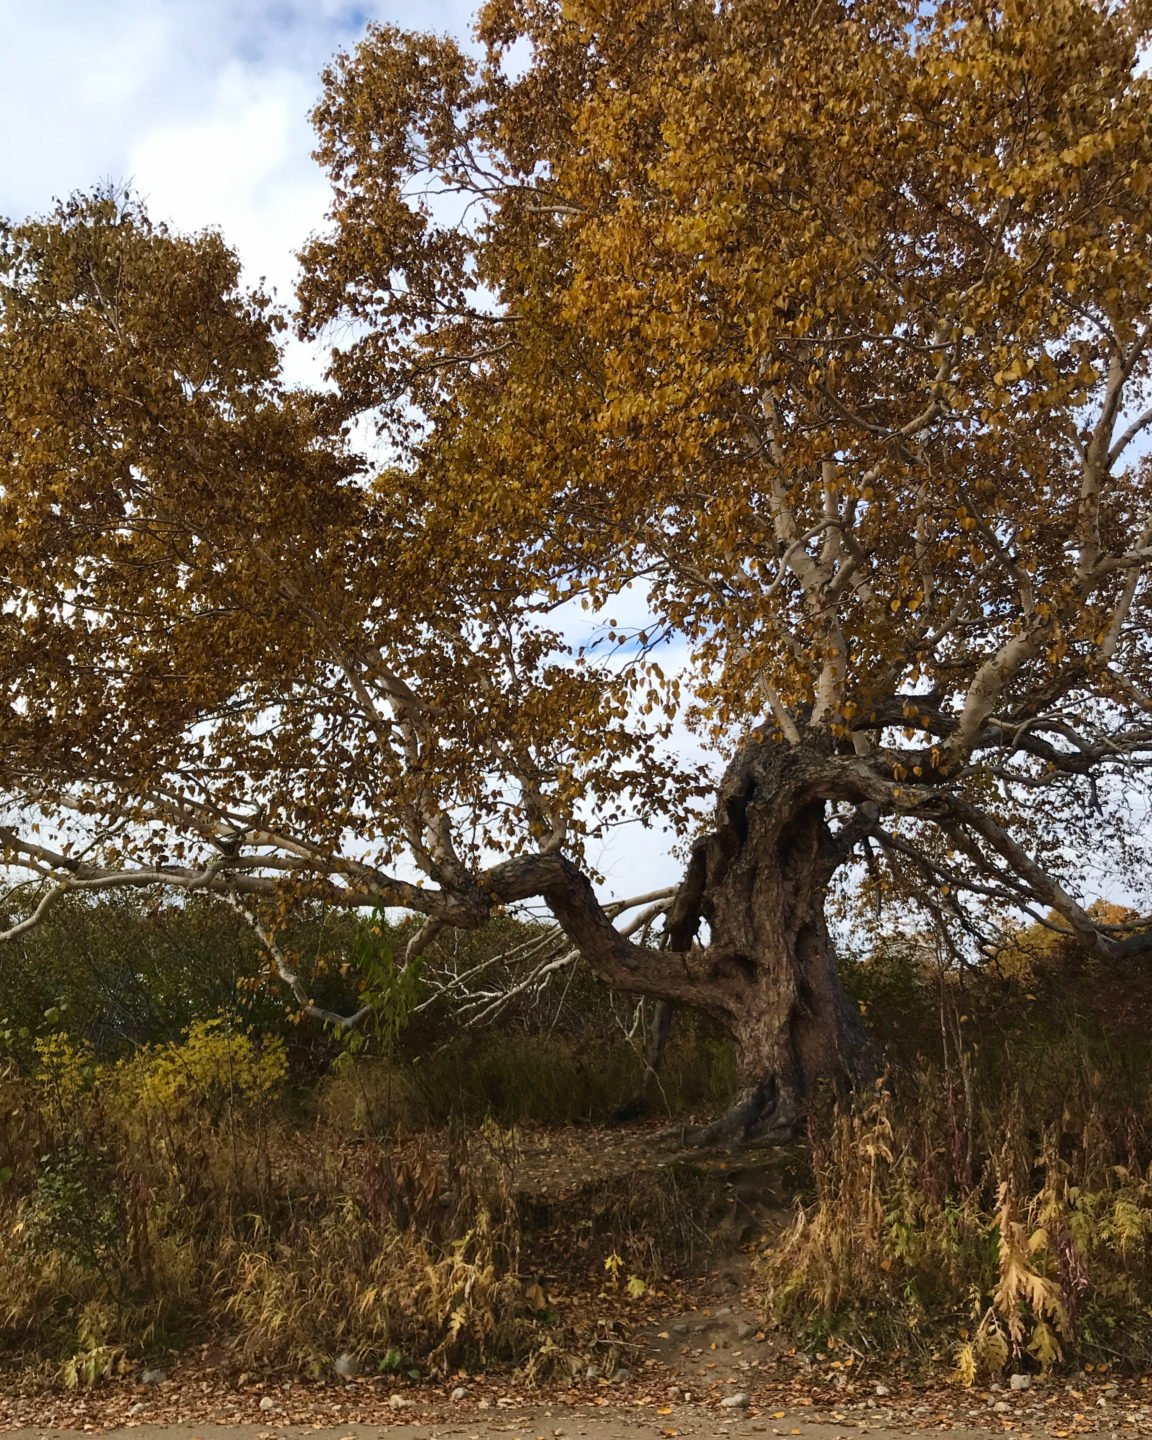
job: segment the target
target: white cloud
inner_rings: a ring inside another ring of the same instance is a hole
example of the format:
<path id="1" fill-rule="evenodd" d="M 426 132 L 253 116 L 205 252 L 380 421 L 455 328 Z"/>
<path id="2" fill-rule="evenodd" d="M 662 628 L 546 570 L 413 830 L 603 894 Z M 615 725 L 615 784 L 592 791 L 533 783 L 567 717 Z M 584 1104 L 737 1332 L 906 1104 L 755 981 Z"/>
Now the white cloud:
<path id="1" fill-rule="evenodd" d="M 108 182 L 131 182 L 153 218 L 185 231 L 216 227 L 240 253 L 250 283 L 265 276 L 283 300 L 290 301 L 295 271 L 294 253 L 322 223 L 328 195 L 326 179 L 310 157 L 315 140 L 307 116 L 320 94 L 320 72 L 338 50 L 353 47 L 371 21 L 469 36 L 473 0 L 229 0 L 0 0 L 0 216 L 16 219 L 49 211 L 55 199 Z M 614 894 L 636 893 L 669 881 L 668 833 L 631 826 L 610 833 L 594 856 Z M 289 380 L 316 380 L 318 362 L 303 346 L 291 346 L 286 358 Z M 621 596 L 612 616 L 630 627 L 644 620 L 643 591 Z M 586 639 L 595 622 L 585 615 L 572 626 L 575 642 Z"/>
<path id="2" fill-rule="evenodd" d="M 287 70 L 261 74 L 237 61 L 230 61 L 215 77 L 210 104 L 202 114 L 171 124 L 157 126 L 135 143 L 130 151 L 129 172 L 151 215 L 186 230 L 215 224 L 243 258 L 248 279 L 266 281 L 282 301 L 290 301 L 296 279 L 295 253 L 322 221 L 328 193 L 325 179 L 317 167 L 300 163 L 309 153 L 310 133 L 305 118 L 313 94 L 307 78 Z M 305 347 L 293 345 L 285 359 L 289 380 L 315 379 L 316 361 Z"/>
<path id="3" fill-rule="evenodd" d="M 337 50 L 353 46 L 371 20 L 468 34 L 470 15 L 464 0 L 432 0 L 406 5 L 397 0 L 369 0 L 359 5 L 337 0 L 105 0 L 43 0 L 35 6 L 6 0 L 0 65 L 0 214 L 13 218 L 48 210 L 54 198 L 107 181 L 130 181 L 149 198 L 152 214 L 188 229 L 216 225 L 240 249 L 250 273 L 288 281 L 292 272 L 291 252 L 322 220 L 326 195 L 323 177 L 309 156 L 314 140 L 307 116 L 320 91 L 319 73 Z"/>

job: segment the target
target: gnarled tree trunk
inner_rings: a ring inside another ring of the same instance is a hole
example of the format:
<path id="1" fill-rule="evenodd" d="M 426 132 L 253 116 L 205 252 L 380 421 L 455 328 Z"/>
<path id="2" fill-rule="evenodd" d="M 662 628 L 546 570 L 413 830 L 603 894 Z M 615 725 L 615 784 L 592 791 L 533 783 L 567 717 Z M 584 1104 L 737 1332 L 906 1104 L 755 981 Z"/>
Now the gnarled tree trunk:
<path id="1" fill-rule="evenodd" d="M 826 816 L 829 800 L 853 801 L 864 820 L 871 803 L 867 773 L 849 756 L 835 756 L 817 742 L 788 746 L 756 733 L 741 748 L 721 782 L 715 828 L 695 843 L 686 874 L 666 919 L 665 948 L 660 952 L 632 944 L 616 930 L 585 876 L 573 862 L 557 853 L 507 861 L 487 873 L 488 894 L 504 903 L 541 895 L 588 964 L 610 987 L 706 1012 L 733 1036 L 739 1052 L 740 1092 L 736 1105 L 724 1119 L 698 1133 L 700 1141 L 748 1136 L 788 1126 L 821 1091 L 845 1091 L 871 1073 L 872 1059 L 860 1016 L 843 991 L 824 913 L 832 874 L 852 849 L 853 825 L 833 835 Z"/>
<path id="2" fill-rule="evenodd" d="M 825 916 L 827 889 L 843 853 L 826 820 L 827 760 L 818 753 L 797 754 L 754 740 L 737 756 L 722 782 L 719 810 L 723 823 L 698 843 L 668 925 L 669 949 L 687 953 L 702 920 L 709 928 L 708 967 L 724 998 L 722 1019 L 738 1048 L 740 1083 L 738 1101 L 726 1117 L 696 1135 L 701 1140 L 736 1138 L 790 1126 L 805 1104 L 822 1092 L 847 1090 L 872 1070 L 872 1055 L 857 1009 L 843 990 Z"/>

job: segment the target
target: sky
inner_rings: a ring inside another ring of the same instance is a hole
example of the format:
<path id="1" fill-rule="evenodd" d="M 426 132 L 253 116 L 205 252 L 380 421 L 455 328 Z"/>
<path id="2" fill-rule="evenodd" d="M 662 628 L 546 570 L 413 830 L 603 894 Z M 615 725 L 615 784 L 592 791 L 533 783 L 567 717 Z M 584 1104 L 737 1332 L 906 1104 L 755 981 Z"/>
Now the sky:
<path id="1" fill-rule="evenodd" d="M 296 252 L 323 223 L 328 196 L 326 177 L 310 156 L 315 139 L 307 116 L 320 95 L 320 73 L 335 53 L 353 47 L 371 21 L 467 37 L 472 27 L 473 0 L 362 0 L 97 0 L 0 0 L 0 217 L 16 220 L 49 212 L 55 199 L 110 182 L 130 184 L 153 218 L 186 232 L 216 226 L 241 255 L 249 282 L 266 280 L 285 304 L 292 300 Z M 606 878 L 605 892 L 613 897 L 642 893 L 675 880 L 677 867 L 667 859 L 668 836 L 632 825 L 616 831 L 588 856 Z M 293 341 L 284 368 L 289 381 L 316 379 L 316 359 Z"/>
<path id="2" fill-rule="evenodd" d="M 41 0 L 0 0 L 0 214 L 13 219 L 47 211 L 55 198 L 108 181 L 131 183 L 153 216 L 186 230 L 216 225 L 243 256 L 251 278 L 266 276 L 286 300 L 290 294 L 296 250 L 322 222 L 327 194 L 324 175 L 310 157 L 314 137 L 307 116 L 320 93 L 319 73 L 336 51 L 352 47 L 371 20 L 467 35 L 471 6 L 464 0 L 368 0 L 356 5 L 333 0 Z"/>
<path id="3" fill-rule="evenodd" d="M 320 72 L 337 51 L 353 47 L 371 21 L 468 36 L 473 0 L 99 0 L 0 0 L 0 216 L 15 220 L 49 211 L 55 198 L 110 182 L 129 182 L 153 216 L 182 231 L 216 226 L 241 254 L 250 283 L 264 278 L 287 304 L 292 297 L 296 252 L 323 223 L 328 183 L 310 155 L 314 139 L 307 115 L 320 94 Z M 630 825 L 589 855 L 606 878 L 606 892 L 616 895 L 641 893 L 674 880 L 677 867 L 667 859 L 668 837 Z M 315 378 L 316 360 L 296 344 L 285 367 L 290 381 Z"/>

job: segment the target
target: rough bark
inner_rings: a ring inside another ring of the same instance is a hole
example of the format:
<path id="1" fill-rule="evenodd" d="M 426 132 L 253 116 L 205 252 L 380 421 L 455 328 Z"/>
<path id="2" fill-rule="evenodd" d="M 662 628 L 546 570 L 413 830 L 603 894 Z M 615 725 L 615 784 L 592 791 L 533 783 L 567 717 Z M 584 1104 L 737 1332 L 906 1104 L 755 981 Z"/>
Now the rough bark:
<path id="1" fill-rule="evenodd" d="M 741 747 L 721 782 L 714 828 L 695 844 L 682 884 L 666 918 L 666 943 L 662 952 L 633 944 L 618 933 L 598 903 L 587 877 L 566 858 L 555 854 L 507 862 L 487 873 L 489 894 L 504 901 L 541 894 L 590 967 L 613 988 L 695 1008 L 712 1016 L 734 1037 L 739 1055 L 740 1092 L 730 1114 L 697 1134 L 701 1141 L 756 1137 L 791 1125 L 819 1095 L 845 1091 L 871 1071 L 871 1056 L 859 1015 L 842 988 L 824 912 L 829 882 L 846 852 L 827 824 L 827 801 L 840 797 L 866 807 L 870 797 L 857 765 L 814 744 L 786 747 L 756 733 Z M 708 927 L 708 943 L 700 943 L 701 926 Z"/>
<path id="2" fill-rule="evenodd" d="M 843 989 L 825 916 L 828 885 L 843 856 L 825 820 L 828 765 L 819 753 L 798 753 L 752 740 L 730 767 L 721 788 L 718 828 L 698 844 L 669 925 L 682 945 L 686 930 L 706 921 L 711 937 L 707 950 L 714 975 L 726 977 L 731 1003 L 726 1023 L 738 1047 L 740 1090 L 730 1114 L 693 1136 L 699 1141 L 747 1138 L 789 1128 L 809 1103 L 823 1093 L 845 1091 L 871 1070 L 871 1054 L 859 1015 Z"/>

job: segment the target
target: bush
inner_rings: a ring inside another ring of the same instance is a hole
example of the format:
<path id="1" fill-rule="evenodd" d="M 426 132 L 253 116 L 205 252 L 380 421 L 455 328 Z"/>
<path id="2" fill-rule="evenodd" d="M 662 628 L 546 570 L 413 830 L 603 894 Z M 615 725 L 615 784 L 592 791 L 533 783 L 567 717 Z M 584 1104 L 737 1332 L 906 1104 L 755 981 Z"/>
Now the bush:
<path id="1" fill-rule="evenodd" d="M 6 1076 L 4 1098 L 26 1121 L 2 1134 L 6 1181 L 0 1190 L 0 1327 L 10 1350 L 54 1358 L 59 1377 L 83 1384 L 110 1374 L 155 1344 L 228 1335 L 248 1362 L 321 1372 L 344 1350 L 381 1362 L 400 1353 L 408 1365 L 434 1369 L 524 1353 L 534 1332 L 519 1276 L 519 1223 L 512 1197 L 516 1147 L 494 1128 L 469 1145 L 459 1135 L 444 1161 L 421 1159 L 417 1150 L 373 1140 L 346 1151 L 339 1138 L 294 1129 L 279 1103 L 287 1070 L 284 1046 L 276 1037 L 262 1040 L 220 1016 L 193 1024 L 182 1042 L 152 1047 L 104 1066 L 63 1036 L 39 1042 L 40 1066 L 33 1077 Z"/>
<path id="2" fill-rule="evenodd" d="M 265 1107 L 281 1095 L 287 1075 L 286 1046 L 278 1036 L 256 1039 L 250 1029 L 239 1029 L 231 1016 L 192 1022 L 182 1043 L 147 1047 L 117 1064 L 112 1074 L 112 1087 L 126 1127 L 155 1125 L 159 1120 L 177 1121 L 193 1110 L 203 1110 L 215 1121 L 226 1111 L 243 1114 L 253 1107 Z"/>
<path id="3" fill-rule="evenodd" d="M 1040 1369 L 1101 1361 L 1145 1367 L 1152 1358 L 1152 1136 L 1152 1061 L 1145 1042 L 1100 1005 L 1089 966 L 1048 991 L 1022 989 L 1037 977 L 924 975 L 903 989 L 910 1033 L 931 1034 L 928 1016 L 936 1011 L 935 1042 L 921 1041 L 918 1053 L 890 1049 L 894 1065 L 881 1089 L 850 1109 L 813 1115 L 808 1126 L 815 1197 L 799 1208 L 794 1226 L 760 1264 L 765 1300 L 772 1318 L 814 1344 L 838 1336 L 868 1348 L 921 1359 L 949 1354 L 958 1379 L 992 1378 L 1008 1366 Z M 1128 1007 L 1147 1002 L 1148 980 L 1133 974 Z M 884 988 L 894 986 L 891 964 L 880 973 Z"/>

